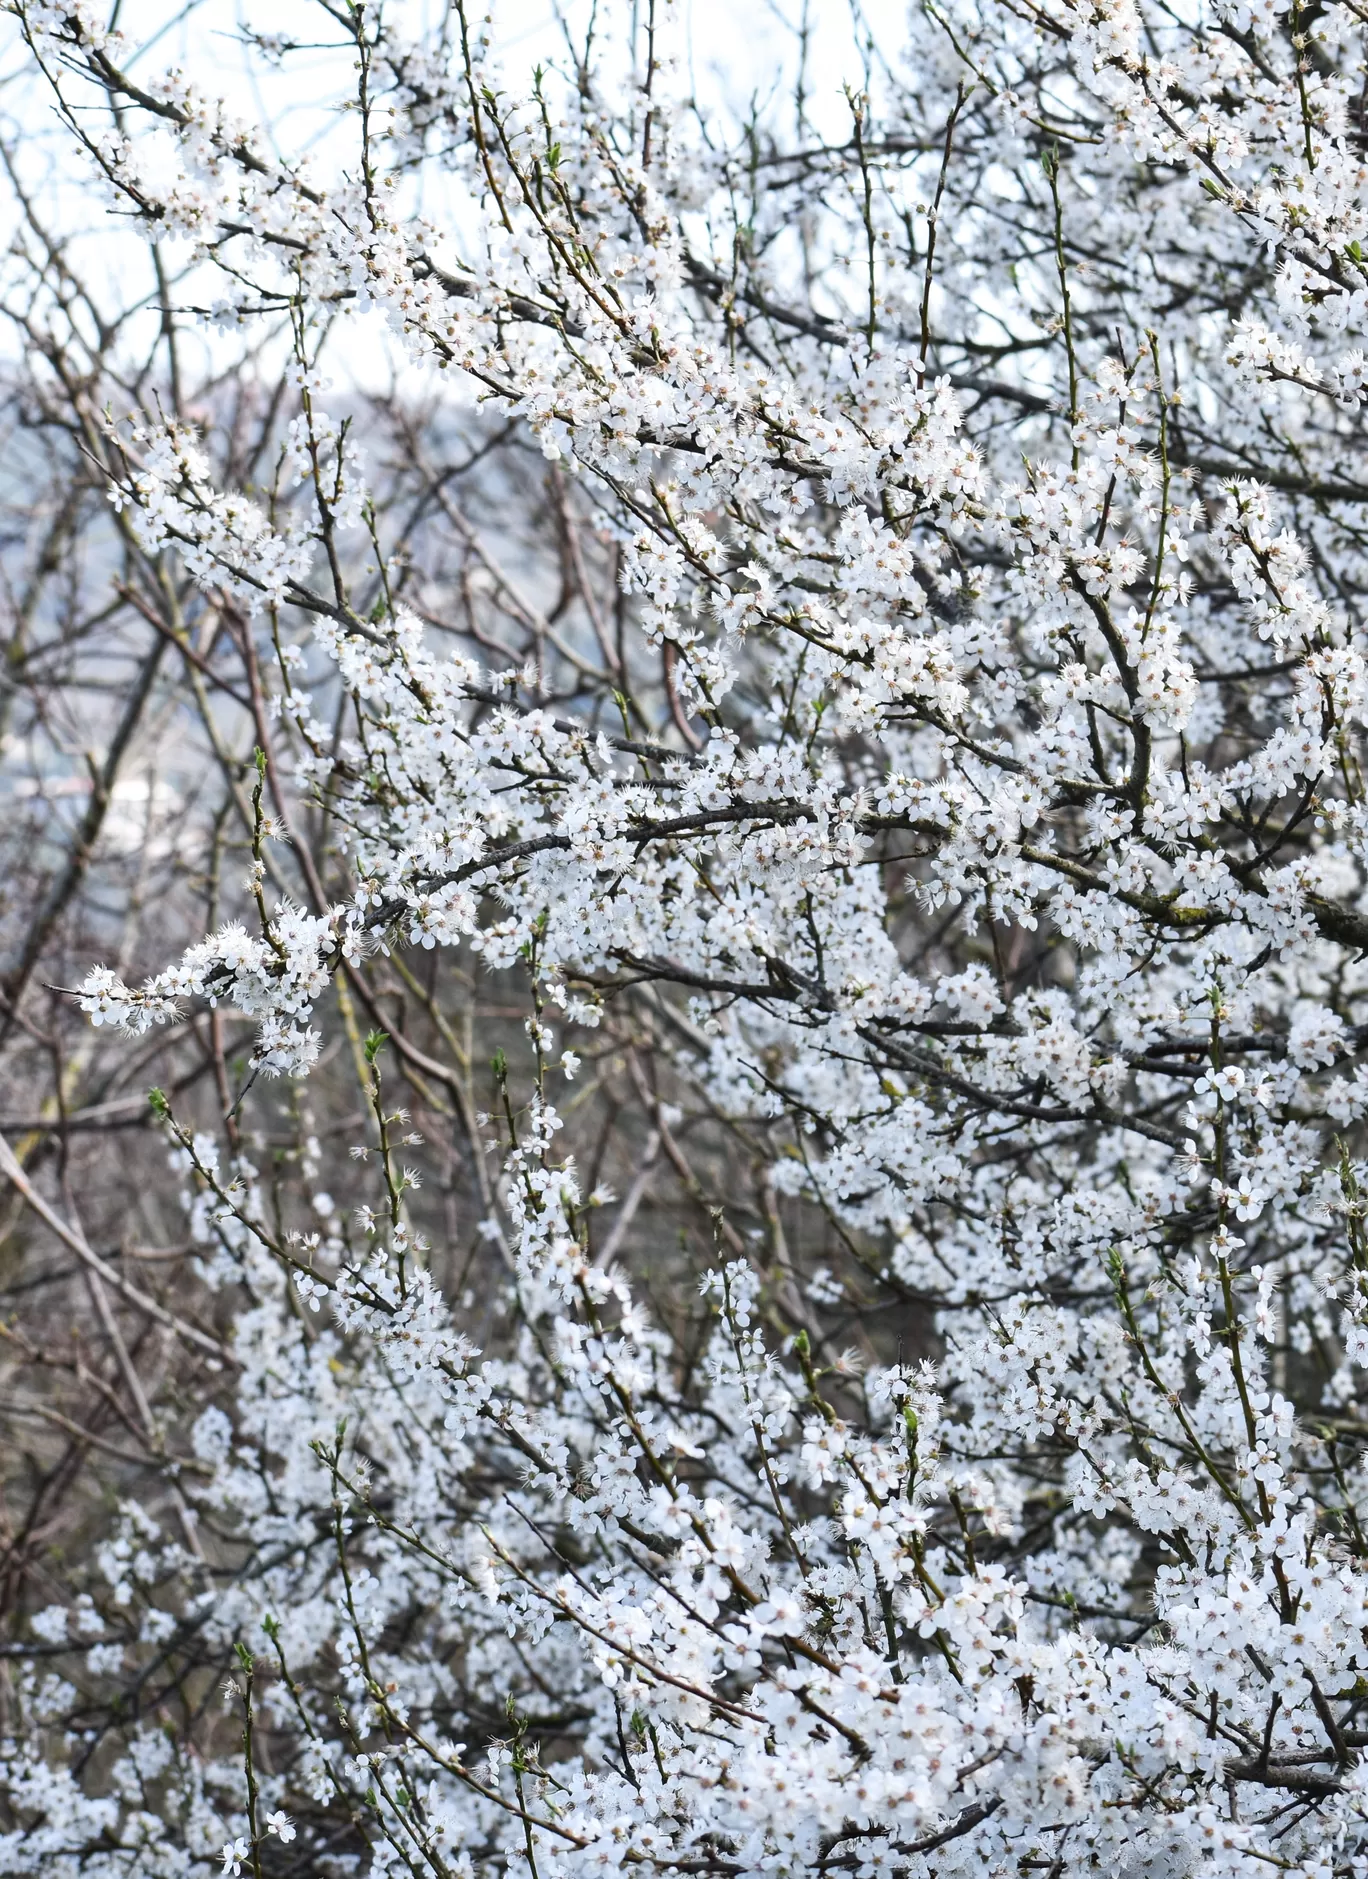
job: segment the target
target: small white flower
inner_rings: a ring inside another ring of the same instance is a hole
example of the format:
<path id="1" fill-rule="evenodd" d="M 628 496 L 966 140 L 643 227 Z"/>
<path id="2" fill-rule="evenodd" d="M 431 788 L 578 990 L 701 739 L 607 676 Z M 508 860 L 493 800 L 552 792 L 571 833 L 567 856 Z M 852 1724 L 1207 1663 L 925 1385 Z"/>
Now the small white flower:
<path id="1" fill-rule="evenodd" d="M 1232 1234 L 1225 1225 L 1218 1227 L 1210 1242 L 1210 1251 L 1215 1259 L 1229 1262 L 1235 1252 L 1244 1247 L 1245 1241 L 1238 1236 Z"/>
<path id="2" fill-rule="evenodd" d="M 1243 1222 L 1252 1221 L 1259 1216 L 1268 1198 L 1265 1192 L 1254 1187 L 1248 1174 L 1241 1174 L 1238 1185 L 1232 1196 L 1236 1218 Z"/>
<path id="3" fill-rule="evenodd" d="M 312 1274 L 296 1272 L 293 1277 L 296 1292 L 301 1301 L 314 1313 L 319 1311 L 322 1298 L 327 1294 L 328 1286 Z"/>
<path id="4" fill-rule="evenodd" d="M 1204 1109 L 1215 1109 L 1219 1103 L 1232 1103 L 1245 1084 L 1244 1072 L 1237 1066 L 1227 1066 L 1219 1070 L 1207 1073 L 1197 1079 L 1193 1087 L 1194 1095 Z"/>

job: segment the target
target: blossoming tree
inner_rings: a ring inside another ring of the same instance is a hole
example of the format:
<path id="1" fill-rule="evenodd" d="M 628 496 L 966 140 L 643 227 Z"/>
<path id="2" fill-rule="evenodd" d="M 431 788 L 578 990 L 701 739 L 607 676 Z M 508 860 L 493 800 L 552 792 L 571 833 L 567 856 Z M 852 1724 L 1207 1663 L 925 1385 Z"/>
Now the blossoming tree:
<path id="1" fill-rule="evenodd" d="M 1368 1857 L 1368 1143 L 1368 804 L 1364 785 L 1368 234 L 1364 14 L 1354 0 L 1170 7 L 1153 0 L 922 0 L 839 89 L 803 66 L 796 97 L 739 123 L 689 97 L 680 27 L 663 4 L 568 21 L 563 46 L 525 86 L 503 76 L 461 0 L 431 28 L 375 0 L 322 0 L 295 36 L 250 38 L 261 70 L 342 49 L 330 131 L 311 159 L 217 100 L 211 69 L 167 71 L 84 0 L 8 0 L 10 21 L 125 245 L 145 240 L 182 270 L 161 292 L 166 374 L 198 321 L 240 374 L 261 344 L 292 360 L 273 457 L 224 473 L 215 413 L 117 379 L 72 383 L 129 555 L 239 622 L 262 744 L 239 793 L 253 848 L 246 912 L 140 983 L 94 962 L 78 996 L 92 1022 L 142 1034 L 209 1005 L 253 1021 L 247 1082 L 306 1078 L 365 962 L 447 950 L 526 987 L 475 1132 L 501 1167 L 481 1205 L 499 1326 L 474 1338 L 469 1294 L 442 1284 L 404 1165 L 383 1027 L 350 1034 L 369 1111 L 352 1129 L 370 1203 L 307 1233 L 235 1130 L 240 1091 L 211 1130 L 154 1091 L 209 1279 L 236 1303 L 220 1337 L 163 1313 L 215 1365 L 213 1394 L 148 1495 L 125 1498 L 99 1556 L 100 1585 L 39 1612 L 9 1648 L 1 1868 L 28 1874 L 653 1874 L 1360 1874 Z M 427 437 L 459 409 L 540 447 L 564 513 L 542 516 L 540 483 L 509 487 L 578 568 L 572 606 L 506 597 L 500 632 L 470 626 L 469 595 L 397 535 L 347 377 L 381 325 L 421 391 Z M 604 1038 L 637 1065 L 639 1182 L 681 1165 L 712 1225 L 682 1313 L 653 1296 L 683 1256 L 627 1236 L 633 1201 L 597 1188 L 563 1146 L 576 1071 Z M 761 1150 L 768 1225 L 737 1225 L 724 1161 L 702 1192 L 666 1084 Z M 226 1682 L 231 1734 L 162 1727 L 141 1693 L 192 1661 Z M 335 867 L 281 888 L 308 815 L 326 817 Z M 838 1250 L 819 1273 L 798 1269 L 782 1227 L 801 1206 Z"/>

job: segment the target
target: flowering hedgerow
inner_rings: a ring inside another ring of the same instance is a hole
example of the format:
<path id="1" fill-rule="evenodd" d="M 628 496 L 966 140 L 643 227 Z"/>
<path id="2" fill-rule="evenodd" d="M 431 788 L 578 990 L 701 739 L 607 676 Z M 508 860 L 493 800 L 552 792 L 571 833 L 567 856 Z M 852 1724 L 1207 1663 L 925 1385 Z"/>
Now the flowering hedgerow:
<path id="1" fill-rule="evenodd" d="M 337 175 L 293 161 L 183 72 L 158 77 L 84 0 L 8 5 L 112 203 L 218 276 L 207 319 L 228 328 L 285 317 L 300 368 L 281 472 L 302 502 L 221 486 L 190 424 L 106 416 L 117 504 L 146 555 L 173 561 L 269 635 L 299 782 L 346 830 L 350 893 L 312 911 L 273 898 L 259 776 L 254 927 L 225 926 L 141 985 L 96 967 L 80 992 L 92 1021 L 140 1033 L 206 1000 L 251 1015 L 261 1073 L 307 1073 L 333 976 L 379 949 L 456 948 L 533 976 L 531 1095 L 498 1120 L 510 1333 L 481 1352 L 434 1281 L 389 1148 L 363 1241 L 281 1235 L 255 1169 L 163 1108 L 205 1258 L 244 1295 L 230 1341 L 231 1404 L 200 1415 L 179 1525 L 128 1502 L 97 1562 L 123 1629 L 87 1603 L 43 1613 L 36 1640 L 80 1644 L 115 1683 L 192 1628 L 227 1654 L 244 1753 L 216 1760 L 134 1716 L 104 1761 L 54 1726 L 70 1692 L 37 1648 L 9 1713 L 0 1871 L 54 1875 L 229 1873 L 960 1875 L 1362 1873 L 1368 1860 L 1368 1419 L 1368 838 L 1362 333 L 1368 299 L 1363 17 L 1357 4 L 1163 7 L 1154 0 L 927 0 L 834 133 L 720 132 L 668 65 L 663 5 L 642 67 L 614 9 L 584 64 L 508 89 L 461 9 L 426 35 L 367 1 L 317 11 L 355 55 Z M 585 491 L 620 558 L 631 633 L 666 659 L 666 728 L 548 703 L 534 667 L 454 653 L 401 598 L 358 610 L 335 545 L 371 527 L 365 456 L 316 369 L 324 328 L 381 319 L 431 394 L 497 406 Z M 580 1174 L 557 1147 L 559 1078 L 619 992 L 646 985 L 672 1004 L 675 1065 L 721 1115 L 792 1123 L 768 1178 L 830 1221 L 861 1284 L 920 1307 L 936 1358 L 844 1368 L 791 1290 L 776 1324 L 758 1267 L 724 1237 L 699 1283 L 712 1328 L 691 1354 L 624 1269 L 592 1258 Z M 205 1507 L 242 1538 L 241 1565 L 215 1576 L 187 1537 Z"/>

